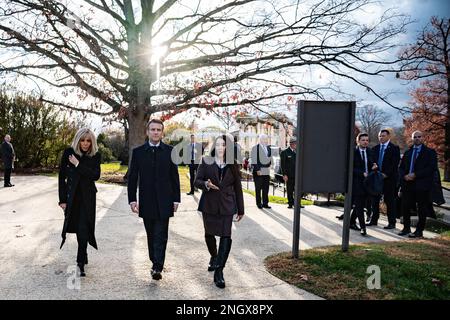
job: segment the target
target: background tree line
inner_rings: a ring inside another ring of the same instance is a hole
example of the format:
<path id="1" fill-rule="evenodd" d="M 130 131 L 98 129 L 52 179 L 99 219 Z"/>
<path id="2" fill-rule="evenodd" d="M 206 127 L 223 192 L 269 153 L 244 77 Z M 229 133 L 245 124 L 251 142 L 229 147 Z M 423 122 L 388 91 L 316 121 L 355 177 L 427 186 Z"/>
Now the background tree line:
<path id="1" fill-rule="evenodd" d="M 24 95 L 10 95 L 0 90 L 0 129 L 1 141 L 6 134 L 11 135 L 16 157 L 15 168 L 20 170 L 36 168 L 55 169 L 59 163 L 59 158 L 63 150 L 70 145 L 77 130 L 85 125 L 80 118 L 72 118 L 68 115 L 63 116 L 52 108 L 33 97 Z M 98 136 L 99 147 L 104 162 L 108 162 L 123 158 L 126 163 L 128 155 L 123 134 L 119 131 L 109 131 Z"/>

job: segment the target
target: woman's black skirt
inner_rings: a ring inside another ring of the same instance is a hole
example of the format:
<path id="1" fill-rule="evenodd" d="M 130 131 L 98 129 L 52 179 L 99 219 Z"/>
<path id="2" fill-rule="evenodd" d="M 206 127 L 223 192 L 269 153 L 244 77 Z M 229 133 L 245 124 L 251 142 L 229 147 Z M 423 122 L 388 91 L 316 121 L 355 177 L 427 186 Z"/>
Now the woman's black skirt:
<path id="1" fill-rule="evenodd" d="M 231 231 L 233 219 L 233 215 L 224 215 L 210 214 L 203 212 L 202 214 L 203 218 L 205 233 L 208 234 L 223 237 L 231 237 Z"/>

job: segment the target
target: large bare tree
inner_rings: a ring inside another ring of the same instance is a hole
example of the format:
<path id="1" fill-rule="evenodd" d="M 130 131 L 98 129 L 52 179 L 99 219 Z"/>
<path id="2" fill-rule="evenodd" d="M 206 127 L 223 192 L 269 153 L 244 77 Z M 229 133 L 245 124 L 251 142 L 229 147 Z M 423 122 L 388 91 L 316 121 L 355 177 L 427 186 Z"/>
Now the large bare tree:
<path id="1" fill-rule="evenodd" d="M 357 108 L 356 113 L 356 118 L 359 122 L 361 131 L 368 134 L 371 145 L 378 144 L 378 133 L 382 128 L 386 128 L 389 124 L 391 117 L 387 112 L 380 108 L 372 105 L 366 105 Z"/>
<path id="2" fill-rule="evenodd" d="M 406 18 L 389 9 L 379 16 L 371 14 L 380 3 L 369 0 L 323 0 L 319 1 L 281 0 L 222 0 L 218 1 L 188 0 L 0 0 L 0 47 L 2 51 L 0 70 L 4 77 L 13 74 L 33 80 L 41 89 L 41 100 L 59 107 L 106 116 L 118 115 L 128 120 L 130 150 L 144 141 L 144 126 L 150 115 L 156 112 L 164 112 L 163 116 L 172 115 L 194 107 L 208 108 L 249 105 L 259 108 L 273 99 L 300 97 L 322 99 L 327 90 L 339 90 L 329 85 L 320 86 L 305 85 L 303 74 L 315 70 L 350 79 L 382 98 L 381 94 L 362 80 L 368 76 L 379 76 L 392 71 L 397 58 L 387 59 L 389 51 L 396 45 L 395 36 L 405 32 Z"/>

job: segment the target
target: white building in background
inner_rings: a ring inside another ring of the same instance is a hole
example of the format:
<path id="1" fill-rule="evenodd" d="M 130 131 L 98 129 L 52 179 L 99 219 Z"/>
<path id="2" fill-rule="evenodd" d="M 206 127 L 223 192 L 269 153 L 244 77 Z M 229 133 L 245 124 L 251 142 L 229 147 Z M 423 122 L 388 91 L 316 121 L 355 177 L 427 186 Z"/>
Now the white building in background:
<path id="1" fill-rule="evenodd" d="M 239 139 L 238 141 L 241 146 L 243 152 L 248 151 L 250 152 L 252 147 L 258 143 L 258 138 L 260 134 L 266 134 L 269 138 L 269 144 L 275 147 L 279 147 L 282 150 L 288 146 L 288 142 L 291 137 L 295 135 L 295 128 L 292 121 L 283 114 L 279 113 L 276 113 L 271 115 L 267 115 L 260 117 L 248 115 L 244 116 L 240 116 L 235 119 L 240 129 L 231 133 L 234 135 L 238 135 Z"/>

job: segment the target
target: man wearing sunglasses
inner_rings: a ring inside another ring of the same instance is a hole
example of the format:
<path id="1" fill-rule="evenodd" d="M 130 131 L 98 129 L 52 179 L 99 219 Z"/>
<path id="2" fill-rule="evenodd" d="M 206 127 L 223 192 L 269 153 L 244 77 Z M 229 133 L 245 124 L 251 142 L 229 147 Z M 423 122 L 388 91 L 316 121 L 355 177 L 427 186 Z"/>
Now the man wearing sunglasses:
<path id="1" fill-rule="evenodd" d="M 437 156 L 434 150 L 424 145 L 424 137 L 423 133 L 419 131 L 415 131 L 412 135 L 413 145 L 405 154 L 402 159 L 400 165 L 399 170 L 401 185 L 401 190 L 399 196 L 402 196 L 402 209 L 404 225 L 403 230 L 398 234 L 403 236 L 407 235 L 411 238 L 419 238 L 423 236 L 423 231 L 425 228 L 427 215 L 430 215 L 429 208 L 431 207 L 432 197 L 433 179 L 434 173 L 437 169 Z M 410 215 L 411 208 L 415 208 L 417 203 L 418 213 L 418 222 L 415 232 L 411 233 L 410 224 L 411 226 Z"/>

